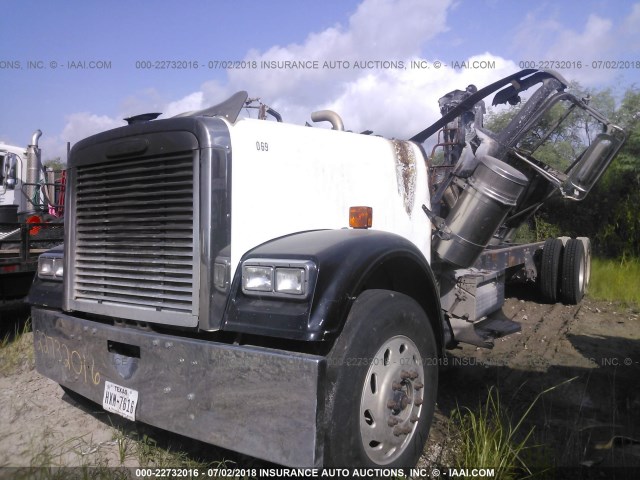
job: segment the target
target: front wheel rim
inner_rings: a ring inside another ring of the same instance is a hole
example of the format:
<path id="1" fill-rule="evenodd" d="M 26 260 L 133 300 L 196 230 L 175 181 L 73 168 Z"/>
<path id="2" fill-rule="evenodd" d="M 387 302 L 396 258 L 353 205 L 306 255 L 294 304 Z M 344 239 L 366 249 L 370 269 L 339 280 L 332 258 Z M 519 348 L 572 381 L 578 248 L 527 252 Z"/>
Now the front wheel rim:
<path id="1" fill-rule="evenodd" d="M 379 465 L 389 464 L 402 455 L 415 435 L 419 419 L 423 409 L 422 405 L 424 393 L 424 369 L 423 360 L 415 343 L 407 336 L 399 335 L 386 340 L 370 360 L 369 367 L 364 382 L 360 404 L 360 431 L 363 448 L 370 460 Z"/>

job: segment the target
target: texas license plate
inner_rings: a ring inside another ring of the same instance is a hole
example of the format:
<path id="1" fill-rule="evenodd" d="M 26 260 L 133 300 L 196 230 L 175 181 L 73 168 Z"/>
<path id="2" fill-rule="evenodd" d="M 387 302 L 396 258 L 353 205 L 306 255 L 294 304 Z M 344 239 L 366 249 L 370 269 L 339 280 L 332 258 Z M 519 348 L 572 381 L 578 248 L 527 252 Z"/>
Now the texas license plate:
<path id="1" fill-rule="evenodd" d="M 105 381 L 105 387 L 103 399 L 103 408 L 107 411 L 120 415 L 130 420 L 135 421 L 135 415 L 138 399 L 138 391 L 112 383 L 108 381 Z"/>

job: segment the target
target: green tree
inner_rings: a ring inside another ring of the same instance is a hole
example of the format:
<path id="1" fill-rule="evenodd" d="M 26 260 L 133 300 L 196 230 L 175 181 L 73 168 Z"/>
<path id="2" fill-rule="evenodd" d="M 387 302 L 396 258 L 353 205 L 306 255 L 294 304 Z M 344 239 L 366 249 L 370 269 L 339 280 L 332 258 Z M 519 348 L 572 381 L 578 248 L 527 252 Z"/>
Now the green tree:
<path id="1" fill-rule="evenodd" d="M 43 161 L 43 165 L 45 168 L 49 168 L 57 172 L 61 171 L 66 169 L 66 164 L 62 162 L 61 158 L 60 157 L 57 157 Z"/>
<path id="2" fill-rule="evenodd" d="M 602 183 L 610 198 L 608 203 L 612 208 L 611 219 L 607 229 L 600 233 L 604 240 L 611 240 L 614 244 L 618 244 L 622 247 L 622 251 L 614 253 L 625 255 L 640 256 L 640 217 L 637 212 L 640 204 L 640 90 L 633 88 L 627 91 L 620 106 L 614 118 L 626 130 L 627 138 L 625 144 L 618 154 Z"/>
<path id="3" fill-rule="evenodd" d="M 559 225 L 561 229 L 571 235 L 582 235 L 591 237 L 594 242 L 594 247 L 598 253 L 613 257 L 626 256 L 640 256 L 640 218 L 637 213 L 640 202 L 640 91 L 633 86 L 627 90 L 618 108 L 608 114 L 610 118 L 626 130 L 627 140 L 603 177 L 591 192 L 585 201 L 574 204 L 560 205 L 554 202 L 545 208 L 551 222 Z"/>
<path id="4" fill-rule="evenodd" d="M 617 257 L 625 255 L 640 256 L 640 216 L 637 212 L 640 204 L 640 90 L 635 86 L 627 89 L 620 104 L 616 106 L 615 98 L 610 89 L 603 90 L 585 89 L 574 82 L 570 88 L 575 97 L 587 99 L 590 106 L 624 128 L 627 134 L 627 140 L 604 176 L 583 202 L 570 202 L 558 198 L 549 202 L 538 211 L 530 227 L 535 226 L 535 236 L 538 238 L 556 229 L 570 236 L 587 236 L 593 239 L 595 250 L 600 254 Z M 566 118 L 558 132 L 548 138 L 547 145 L 540 146 L 533 153 L 534 157 L 558 169 L 564 170 L 569 162 L 600 132 L 600 127 L 581 111 L 577 110 Z M 553 109 L 538 122 L 531 134 L 519 143 L 525 149 L 534 147 L 549 129 L 564 114 L 558 109 Z M 518 111 L 519 105 L 496 113 L 491 111 L 485 125 L 491 130 L 498 131 L 505 127 Z"/>

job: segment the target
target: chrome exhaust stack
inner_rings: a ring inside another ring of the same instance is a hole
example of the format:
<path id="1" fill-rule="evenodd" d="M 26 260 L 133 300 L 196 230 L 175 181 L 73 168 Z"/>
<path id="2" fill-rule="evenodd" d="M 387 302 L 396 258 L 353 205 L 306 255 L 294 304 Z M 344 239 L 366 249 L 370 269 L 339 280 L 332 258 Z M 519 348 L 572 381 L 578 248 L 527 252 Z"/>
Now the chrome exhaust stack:
<path id="1" fill-rule="evenodd" d="M 333 111 L 329 110 L 319 110 L 311 113 L 311 120 L 315 123 L 326 121 L 330 122 L 333 130 L 344 131 L 344 125 L 340 115 Z"/>
<path id="2" fill-rule="evenodd" d="M 28 212 L 36 210 L 39 202 L 35 198 L 38 188 L 38 183 L 40 179 L 41 163 L 41 151 L 38 145 L 38 140 L 42 135 L 42 131 L 39 129 L 33 133 L 31 144 L 27 147 L 26 162 L 26 167 L 25 190 L 27 198 L 27 204 L 26 208 Z"/>

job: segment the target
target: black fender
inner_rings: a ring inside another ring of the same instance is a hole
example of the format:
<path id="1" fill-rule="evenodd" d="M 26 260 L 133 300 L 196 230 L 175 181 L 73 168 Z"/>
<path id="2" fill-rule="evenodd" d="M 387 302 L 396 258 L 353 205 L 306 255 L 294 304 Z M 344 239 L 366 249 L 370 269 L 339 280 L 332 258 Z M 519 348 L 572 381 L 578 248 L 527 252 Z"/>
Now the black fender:
<path id="1" fill-rule="evenodd" d="M 269 241 L 247 252 L 241 260 L 265 258 L 291 260 L 311 260 L 317 267 L 317 278 L 314 291 L 306 300 L 285 299 L 262 296 L 246 296 L 241 289 L 241 267 L 237 268 L 233 281 L 223 324 L 223 330 L 295 340 L 310 341 L 328 341 L 336 338 L 342 329 L 353 302 L 362 291 L 373 288 L 397 291 L 410 296 L 418 302 L 428 315 L 441 351 L 444 341 L 443 322 L 436 279 L 425 257 L 413 243 L 396 234 L 373 230 L 353 230 L 344 229 L 311 231 L 292 234 Z"/>
<path id="2" fill-rule="evenodd" d="M 25 303 L 31 306 L 36 306 L 58 310 L 62 310 L 64 295 L 63 282 L 54 280 L 44 280 L 39 277 L 36 269 L 33 275 L 33 281 L 29 290 L 28 294 L 25 299 Z M 54 253 L 62 256 L 64 246 L 61 244 L 47 251 L 46 253 Z"/>
<path id="3" fill-rule="evenodd" d="M 63 288 L 63 282 L 59 281 L 55 281 L 43 280 L 39 278 L 36 271 L 33 277 L 33 282 L 24 301 L 31 306 L 35 306 L 53 309 L 62 311 L 62 306 L 64 293 Z"/>

